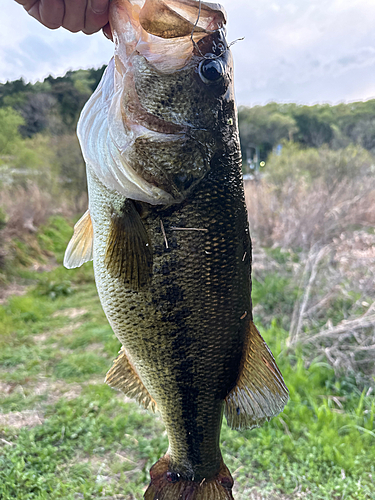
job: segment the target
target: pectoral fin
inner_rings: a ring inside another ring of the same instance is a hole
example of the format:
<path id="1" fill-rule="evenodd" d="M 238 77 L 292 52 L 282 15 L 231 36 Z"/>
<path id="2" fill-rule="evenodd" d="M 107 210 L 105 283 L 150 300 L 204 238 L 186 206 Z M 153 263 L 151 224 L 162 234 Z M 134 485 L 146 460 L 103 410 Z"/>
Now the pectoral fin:
<path id="1" fill-rule="evenodd" d="M 267 345 L 252 322 L 250 324 L 242 360 L 240 374 L 236 385 L 226 397 L 224 410 L 228 425 L 235 429 L 252 428 L 261 425 L 282 411 L 288 399 L 288 391 L 272 354 Z"/>
<path id="2" fill-rule="evenodd" d="M 66 268 L 70 269 L 79 267 L 86 262 L 93 260 L 93 228 L 89 210 L 88 209 L 78 222 L 74 225 L 74 233 L 70 241 L 66 250 L 63 263 Z"/>
<path id="3" fill-rule="evenodd" d="M 153 257 L 151 243 L 139 214 L 131 200 L 126 200 L 123 209 L 120 213 L 113 212 L 111 218 L 111 225 L 106 247 L 105 262 L 108 270 L 113 277 L 122 279 L 125 285 L 136 292 L 150 285 L 152 274 Z"/>
<path id="4" fill-rule="evenodd" d="M 106 376 L 105 381 L 109 386 L 120 390 L 129 397 L 135 399 L 139 404 L 143 405 L 146 409 L 150 408 L 154 412 L 156 409 L 156 403 L 147 390 L 140 379 L 135 369 L 127 357 L 125 349 L 122 347 L 118 356 L 114 361 L 112 368 L 108 372 Z"/>

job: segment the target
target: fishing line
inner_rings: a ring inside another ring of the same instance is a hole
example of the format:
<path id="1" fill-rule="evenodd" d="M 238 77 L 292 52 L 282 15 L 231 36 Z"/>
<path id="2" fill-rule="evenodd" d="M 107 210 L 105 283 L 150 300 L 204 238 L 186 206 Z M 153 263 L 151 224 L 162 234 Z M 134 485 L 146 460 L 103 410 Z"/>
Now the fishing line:
<path id="1" fill-rule="evenodd" d="M 199 21 L 201 14 L 201 4 L 202 0 L 199 0 L 199 9 L 197 18 L 192 30 L 191 35 L 191 40 L 194 47 L 204 59 L 216 59 L 222 56 L 225 52 L 229 50 L 229 48 L 239 41 L 245 40 L 243 39 L 246 37 L 242 37 L 237 39 L 233 41 L 222 51 L 221 51 L 219 55 L 209 54 L 211 55 L 206 55 L 202 53 L 199 47 L 193 38 L 194 33 Z M 215 30 L 204 30 L 208 33 L 214 33 L 219 31 L 223 31 L 225 29 L 222 27 Z"/>

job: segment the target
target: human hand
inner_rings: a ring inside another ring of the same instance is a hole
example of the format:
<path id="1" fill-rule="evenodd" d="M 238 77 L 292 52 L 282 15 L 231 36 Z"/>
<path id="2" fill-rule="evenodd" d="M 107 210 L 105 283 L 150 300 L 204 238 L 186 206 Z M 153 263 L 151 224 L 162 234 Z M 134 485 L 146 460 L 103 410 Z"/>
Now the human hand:
<path id="1" fill-rule="evenodd" d="M 51 29 L 56 29 L 62 26 L 72 32 L 82 31 L 86 34 L 92 34 L 105 27 L 104 31 L 108 37 L 110 31 L 108 23 L 108 16 L 109 0 L 14 0 L 18 3 L 22 5 L 27 12 L 45 26 Z"/>

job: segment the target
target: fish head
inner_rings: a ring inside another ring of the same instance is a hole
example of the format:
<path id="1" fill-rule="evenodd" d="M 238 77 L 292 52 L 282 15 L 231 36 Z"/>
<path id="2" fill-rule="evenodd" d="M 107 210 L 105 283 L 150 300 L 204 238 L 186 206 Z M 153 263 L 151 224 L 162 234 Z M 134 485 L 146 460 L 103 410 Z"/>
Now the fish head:
<path id="1" fill-rule="evenodd" d="M 155 117 L 178 126 L 206 129 L 216 127 L 219 120 L 218 109 L 231 84 L 233 71 L 231 56 L 225 37 L 226 14 L 224 10 L 216 4 L 202 4 L 195 0 L 178 1 L 174 0 L 146 0 L 143 7 L 139 12 L 128 0 L 115 0 L 116 8 L 112 9 L 111 23 L 116 46 L 115 53 L 116 65 L 122 76 L 127 72 L 129 86 L 126 91 L 132 96 L 124 105 L 132 103 L 138 97 L 140 107 Z M 178 6 L 180 11 L 172 10 Z"/>
<path id="2" fill-rule="evenodd" d="M 125 149 L 127 160 L 134 170 L 150 183 L 167 191 L 177 202 L 182 200 L 197 182 L 202 179 L 210 168 L 210 159 L 219 145 L 224 130 L 228 125 L 228 118 L 223 116 L 224 102 L 233 101 L 233 73 L 232 58 L 225 36 L 226 13 L 220 5 L 188 0 L 114 0 L 111 5 L 110 22 L 115 44 L 116 84 L 121 93 L 120 107 L 115 112 L 121 111 L 121 118 L 128 136 L 132 138 L 132 144 Z"/>
<path id="3" fill-rule="evenodd" d="M 103 184 L 129 198 L 153 204 L 167 205 L 183 201 L 196 184 L 200 182 L 211 168 L 213 156 L 222 150 L 225 143 L 237 134 L 236 108 L 234 102 L 232 57 L 225 36 L 226 14 L 221 5 L 195 0 L 112 0 L 110 4 L 110 25 L 115 45 L 114 55 L 97 90 L 83 110 L 78 126 L 78 135 L 86 162 Z"/>

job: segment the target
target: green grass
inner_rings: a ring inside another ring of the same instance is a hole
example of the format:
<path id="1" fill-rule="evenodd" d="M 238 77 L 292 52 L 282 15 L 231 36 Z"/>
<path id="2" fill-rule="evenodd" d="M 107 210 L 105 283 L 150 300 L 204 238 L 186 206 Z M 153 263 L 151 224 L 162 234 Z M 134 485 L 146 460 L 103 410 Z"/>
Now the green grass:
<path id="1" fill-rule="evenodd" d="M 82 269 L 67 271 L 60 266 L 48 272 L 21 270 L 16 271 L 33 285 L 25 295 L 11 298 L 0 309 L 0 378 L 3 388 L 0 399 L 0 498 L 5 500 L 108 499 L 140 500 L 149 478 L 149 468 L 167 449 L 167 438 L 160 418 L 141 409 L 134 403 L 125 402 L 121 395 L 103 384 L 103 379 L 120 347 L 109 326 L 100 306 L 92 276 L 92 269 L 89 265 Z M 358 386 L 355 377 L 338 378 L 325 362 L 316 362 L 307 367 L 300 352 L 288 354 L 285 348 L 286 332 L 273 322 L 267 330 L 260 330 L 276 356 L 290 391 L 290 400 L 284 412 L 260 429 L 240 432 L 230 430 L 224 422 L 222 432 L 222 445 L 224 458 L 236 481 L 235 500 L 250 500 L 254 491 L 262 492 L 262 498 L 293 499 L 375 500 L 375 398 L 371 394 L 366 396 L 367 388 Z M 38 237 L 55 252 L 60 263 L 66 241 L 61 242 L 57 222 L 54 218 L 52 230 L 44 229 Z M 21 415 L 26 420 L 37 412 L 41 420 L 37 426 L 15 425 Z M 269 303 L 281 296 L 281 285 L 277 282 L 270 290 Z M 65 293 L 59 285 L 69 281 L 69 293 Z M 46 284 L 53 283 L 58 293 L 52 294 Z"/>

